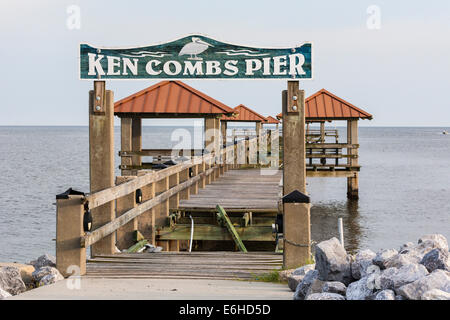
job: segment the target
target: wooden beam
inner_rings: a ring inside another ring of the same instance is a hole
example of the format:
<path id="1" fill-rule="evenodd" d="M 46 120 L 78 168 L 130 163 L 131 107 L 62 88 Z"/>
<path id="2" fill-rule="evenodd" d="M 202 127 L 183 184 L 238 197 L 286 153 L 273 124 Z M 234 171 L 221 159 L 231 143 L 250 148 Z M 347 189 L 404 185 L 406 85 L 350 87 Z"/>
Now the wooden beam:
<path id="1" fill-rule="evenodd" d="M 139 152 L 141 151 L 142 147 L 142 119 L 140 118 L 133 118 L 132 121 L 132 151 Z M 133 156 L 132 157 L 132 165 L 138 166 L 141 165 L 141 156 L 137 155 Z M 137 171 L 133 169 L 133 175 L 137 175 Z"/>
<path id="2" fill-rule="evenodd" d="M 229 231 L 222 227 L 215 225 L 207 225 L 195 224 L 193 240 L 218 241 L 233 241 L 233 238 Z M 259 241 L 274 242 L 275 238 L 272 232 L 272 226 L 249 226 L 247 227 L 234 227 L 237 234 L 242 241 Z M 190 240 L 190 224 L 178 224 L 173 228 L 166 227 L 159 231 L 158 239 L 163 240 Z M 197 221 L 195 217 L 193 221 Z"/>
<path id="3" fill-rule="evenodd" d="M 94 90 L 90 91 L 89 118 L 90 180 L 90 192 L 93 193 L 114 186 L 114 121 L 113 123 L 114 101 L 113 92 L 105 89 L 105 81 L 94 81 Z M 98 228 L 111 222 L 115 217 L 115 205 L 114 200 L 92 210 L 93 222 L 93 228 Z M 115 252 L 115 234 L 110 234 L 94 245 L 91 249 L 91 255 L 111 254 Z M 100 109 L 104 112 L 95 112 L 100 100 L 104 103 Z"/>
<path id="4" fill-rule="evenodd" d="M 305 156 L 306 152 L 305 143 L 305 100 L 304 91 L 299 89 L 299 81 L 288 81 L 288 90 L 283 92 L 283 100 L 282 98 L 283 109 L 283 196 L 297 190 L 302 193 L 306 194 L 306 173 Z M 310 239 L 310 215 L 309 204 L 297 203 L 284 203 L 283 208 L 284 242 L 284 268 L 289 269 L 304 265 L 311 257 Z"/>

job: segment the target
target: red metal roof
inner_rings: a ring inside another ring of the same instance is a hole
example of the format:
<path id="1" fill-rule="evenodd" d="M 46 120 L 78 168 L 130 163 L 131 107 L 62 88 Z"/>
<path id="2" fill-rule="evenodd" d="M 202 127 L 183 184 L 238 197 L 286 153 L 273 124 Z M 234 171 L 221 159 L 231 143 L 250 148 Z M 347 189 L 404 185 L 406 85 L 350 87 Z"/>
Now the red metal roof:
<path id="1" fill-rule="evenodd" d="M 279 124 L 280 122 L 280 121 L 271 116 L 267 116 L 266 119 L 267 120 L 263 123 L 268 124 Z"/>
<path id="2" fill-rule="evenodd" d="M 120 100 L 115 102 L 114 111 L 115 115 L 138 114 L 143 117 L 156 116 L 163 116 L 170 117 L 176 114 L 188 116 L 197 116 L 202 115 L 233 114 L 233 109 L 205 94 L 195 89 L 180 81 L 163 81 L 156 84 Z"/>
<path id="3" fill-rule="evenodd" d="M 234 116 L 222 116 L 221 121 L 234 121 L 253 122 L 265 122 L 266 118 L 249 108 L 241 104 L 240 104 L 233 109 L 234 113 Z"/>
<path id="4" fill-rule="evenodd" d="M 305 101 L 305 114 L 306 120 L 332 120 L 355 119 L 372 119 L 372 115 L 363 110 L 358 108 L 350 103 L 322 88 L 321 90 L 309 97 Z M 281 119 L 282 115 L 281 113 L 277 115 L 277 119 Z"/>

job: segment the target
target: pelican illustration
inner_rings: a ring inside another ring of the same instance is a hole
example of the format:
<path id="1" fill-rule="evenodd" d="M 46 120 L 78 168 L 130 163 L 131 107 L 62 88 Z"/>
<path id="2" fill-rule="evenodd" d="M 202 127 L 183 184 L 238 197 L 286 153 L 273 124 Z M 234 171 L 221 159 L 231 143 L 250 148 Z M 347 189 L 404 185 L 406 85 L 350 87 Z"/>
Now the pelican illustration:
<path id="1" fill-rule="evenodd" d="M 197 37 L 193 37 L 191 38 L 192 42 L 185 44 L 179 53 L 179 56 L 184 55 L 190 55 L 190 59 L 189 57 L 188 60 L 204 60 L 200 57 L 197 57 L 197 54 L 199 54 L 203 52 L 208 49 L 209 46 L 214 47 L 214 46 L 205 42 L 199 38 Z"/>

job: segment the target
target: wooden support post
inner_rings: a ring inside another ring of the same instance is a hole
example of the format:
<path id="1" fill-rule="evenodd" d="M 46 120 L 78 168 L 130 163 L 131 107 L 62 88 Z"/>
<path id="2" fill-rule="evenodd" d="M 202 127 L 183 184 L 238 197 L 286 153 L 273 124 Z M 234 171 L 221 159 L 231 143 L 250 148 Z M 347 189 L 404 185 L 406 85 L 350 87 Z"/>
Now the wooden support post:
<path id="1" fill-rule="evenodd" d="M 142 151 L 142 119 L 140 118 L 133 118 L 132 121 L 132 151 L 138 151 L 138 152 Z M 132 165 L 134 165 L 138 166 L 142 165 L 141 156 L 132 156 Z M 137 170 L 133 170 L 133 175 L 137 175 Z"/>
<path id="2" fill-rule="evenodd" d="M 260 155 L 259 153 L 261 149 L 261 141 L 260 141 L 262 133 L 261 128 L 262 130 L 262 123 L 260 122 L 256 122 L 255 127 L 257 140 L 256 141 L 256 155 L 255 153 L 256 160 L 256 164 L 260 164 Z"/>
<path id="3" fill-rule="evenodd" d="M 205 161 L 202 161 L 202 163 L 198 165 L 198 173 L 200 173 L 205 172 L 206 168 L 206 164 Z M 206 177 L 201 177 L 198 184 L 199 188 L 205 188 L 206 184 Z"/>
<path id="4" fill-rule="evenodd" d="M 79 271 L 72 268 L 79 268 L 80 275 L 84 275 L 86 272 L 86 248 L 82 248 L 80 244 L 80 238 L 85 235 L 83 224 L 84 208 L 82 202 L 83 195 L 69 195 L 67 199 L 57 199 L 56 240 L 56 267 L 64 277 L 68 277 L 74 272 Z"/>
<path id="5" fill-rule="evenodd" d="M 164 201 L 156 207 L 157 209 L 157 214 L 155 220 L 156 227 L 162 227 L 167 225 L 167 219 L 169 215 L 169 199 Z M 169 177 L 166 177 L 156 183 L 156 195 L 163 192 L 169 190 L 170 187 L 169 182 Z M 170 243 L 167 241 L 157 241 L 157 245 L 162 247 L 164 251 L 170 251 Z"/>
<path id="6" fill-rule="evenodd" d="M 169 198 L 169 205 L 170 209 L 178 209 L 179 205 L 180 195 L 180 193 L 176 193 L 176 194 Z M 180 173 L 175 173 L 169 177 L 169 187 L 171 188 L 177 186 L 180 182 Z"/>
<path id="7" fill-rule="evenodd" d="M 132 119 L 130 118 L 121 118 L 121 150 L 122 152 L 127 151 L 132 151 Z M 121 165 L 126 166 L 132 165 L 132 161 L 131 157 L 127 156 L 122 156 L 121 159 Z M 131 170 L 126 169 L 122 169 L 121 172 L 122 176 L 128 176 L 132 174 Z"/>
<path id="8" fill-rule="evenodd" d="M 186 170 L 183 170 L 179 173 L 180 177 L 179 179 L 180 183 L 184 182 L 188 180 L 189 180 L 189 169 L 184 169 Z M 189 199 L 190 197 L 190 188 L 183 189 L 185 190 L 180 191 L 180 199 L 185 200 Z"/>
<path id="9" fill-rule="evenodd" d="M 283 92 L 283 142 L 284 148 L 283 191 L 284 196 L 296 190 L 306 195 L 305 131 L 305 106 L 304 91 L 299 89 L 299 81 L 288 81 L 288 90 Z M 284 249 L 284 268 L 289 269 L 293 268 L 306 264 L 311 255 L 310 240 L 310 203 L 283 203 Z"/>
<path id="10" fill-rule="evenodd" d="M 354 177 L 347 177 L 347 197 L 350 199 L 355 200 L 359 199 L 359 173 L 356 171 Z M 347 120 L 347 144 L 358 144 L 358 120 Z M 358 166 L 358 157 L 354 158 L 348 158 L 348 164 L 354 166 Z M 347 148 L 347 154 L 358 155 L 358 148 Z"/>
<path id="11" fill-rule="evenodd" d="M 320 141 L 321 143 L 325 143 L 325 122 L 323 121 L 321 122 L 320 123 Z"/>
<path id="12" fill-rule="evenodd" d="M 198 193 L 199 183 L 200 182 L 195 182 L 190 188 L 190 194 L 196 194 Z M 194 177 L 198 175 L 199 173 L 199 169 L 201 165 L 194 165 L 191 169 L 192 173 L 192 177 Z"/>
<path id="13" fill-rule="evenodd" d="M 148 210 L 142 214 L 138 218 L 138 229 L 142 234 L 152 245 L 156 245 L 155 236 L 156 238 L 156 226 L 155 222 L 156 214 L 156 208 L 151 208 L 153 209 Z M 152 183 L 147 185 L 142 188 L 142 197 L 143 202 L 151 199 L 155 197 L 155 189 L 156 183 Z M 139 176 L 139 171 L 138 174 Z"/>
<path id="14" fill-rule="evenodd" d="M 134 234 L 137 229 L 138 231 L 138 220 L 139 219 L 135 218 L 120 228 L 116 232 L 116 245 L 118 249 L 123 250 L 130 248 L 131 246 L 135 244 Z M 116 216 L 118 217 L 136 206 L 136 195 L 134 191 L 126 196 L 116 199 Z M 117 176 L 116 179 L 116 185 L 119 185 L 123 183 L 131 180 L 135 178 L 134 176 Z"/>
<path id="15" fill-rule="evenodd" d="M 93 193 L 114 186 L 114 126 L 113 119 L 114 103 L 113 92 L 105 89 L 105 81 L 94 81 L 94 90 L 89 92 L 90 101 L 89 106 L 89 142 L 90 164 L 90 192 Z M 93 222 L 93 230 L 94 230 L 111 221 L 115 218 L 115 203 L 112 201 L 92 210 Z M 91 249 L 91 255 L 94 256 L 104 254 L 115 254 L 115 234 L 111 234 L 94 244 Z"/>
<path id="16" fill-rule="evenodd" d="M 222 121 L 221 123 L 220 121 L 221 133 L 222 141 L 221 145 L 221 150 L 225 149 L 227 144 L 227 123 L 226 121 Z M 221 164 L 222 164 L 220 168 L 220 174 L 224 175 L 223 174 L 227 171 L 227 154 L 225 153 L 222 154 L 222 159 Z"/>

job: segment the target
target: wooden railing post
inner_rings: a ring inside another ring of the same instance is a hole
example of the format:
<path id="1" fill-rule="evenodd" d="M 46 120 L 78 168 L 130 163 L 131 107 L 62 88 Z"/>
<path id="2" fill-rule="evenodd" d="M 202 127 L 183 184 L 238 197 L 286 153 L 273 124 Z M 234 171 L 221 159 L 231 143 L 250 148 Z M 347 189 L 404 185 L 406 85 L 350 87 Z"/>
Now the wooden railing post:
<path id="1" fill-rule="evenodd" d="M 151 244 L 156 245 L 156 224 L 155 222 L 157 209 L 153 208 L 148 210 L 142 214 L 138 217 L 138 229 L 141 233 Z M 150 183 L 140 189 L 142 190 L 143 202 L 155 198 L 155 189 L 156 183 Z M 138 174 L 139 176 L 139 171 Z"/>
<path id="2" fill-rule="evenodd" d="M 174 209 L 172 210 L 178 209 L 179 205 L 180 195 L 181 194 L 177 193 L 176 194 L 169 198 L 169 205 L 170 209 Z M 179 184 L 180 182 L 180 173 L 175 173 L 169 177 L 169 188 L 171 188 Z"/>
<path id="3" fill-rule="evenodd" d="M 195 182 L 190 188 L 190 194 L 196 194 L 198 193 L 199 183 L 200 182 Z M 199 173 L 199 166 L 201 165 L 195 165 L 191 167 L 192 173 L 192 177 L 194 177 L 198 175 Z"/>
<path id="4" fill-rule="evenodd" d="M 135 243 L 134 238 L 134 234 L 135 230 L 138 230 L 138 219 L 136 218 L 119 228 L 116 232 L 116 245 L 120 250 L 124 250 L 129 248 Z M 116 199 L 116 217 L 118 217 L 136 206 L 135 191 L 126 196 Z M 116 179 L 116 186 L 136 178 L 135 176 L 117 176 Z"/>
<path id="5" fill-rule="evenodd" d="M 160 204 L 156 208 L 156 213 L 155 222 L 156 226 L 167 226 L 167 219 L 169 215 L 169 198 Z M 156 183 L 156 194 L 159 194 L 168 190 L 169 190 L 169 177 L 165 177 Z M 169 250 L 169 245 L 168 241 L 158 241 L 156 245 L 163 247 L 164 252 Z"/>
<path id="6" fill-rule="evenodd" d="M 181 183 L 186 181 L 189 180 L 189 168 L 182 170 L 179 174 L 179 182 Z M 189 199 L 190 197 L 190 188 L 183 189 L 185 190 L 180 191 L 180 199 L 185 200 Z"/>
<path id="7" fill-rule="evenodd" d="M 123 152 L 132 151 L 132 118 L 126 118 L 122 117 L 121 120 L 121 150 L 119 151 Z M 124 166 L 128 166 L 132 164 L 132 160 L 130 156 L 121 156 L 121 165 Z M 122 169 L 121 172 L 122 176 L 127 176 L 132 175 L 132 174 L 131 170 L 126 169 Z"/>
<path id="8" fill-rule="evenodd" d="M 83 196 L 77 195 L 69 195 L 67 199 L 57 199 L 56 240 L 56 267 L 65 278 L 73 274 L 72 273 L 78 271 L 72 268 L 79 268 L 79 274 L 83 276 L 86 272 L 86 249 L 81 247 L 80 242 L 80 238 L 85 234 L 83 226 L 84 208 L 82 202 Z"/>
<path id="9" fill-rule="evenodd" d="M 91 193 L 114 186 L 114 125 L 113 116 L 114 103 L 113 92 L 105 89 L 105 81 L 94 81 L 94 90 L 89 92 L 89 143 L 90 165 L 90 191 Z M 115 205 L 114 200 L 92 210 L 93 222 L 93 230 L 111 221 L 115 218 Z M 113 233 L 94 244 L 91 248 L 91 255 L 94 256 L 104 254 L 115 254 L 115 234 Z"/>
<path id="10" fill-rule="evenodd" d="M 206 171 L 206 163 L 204 159 L 203 158 L 201 164 L 197 165 L 198 169 L 198 173 L 202 173 Z M 198 185 L 200 189 L 201 188 L 205 188 L 206 184 L 206 180 L 207 178 L 203 176 L 199 181 Z"/>

